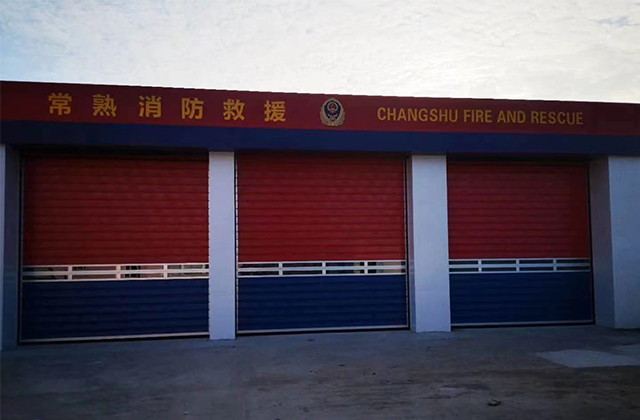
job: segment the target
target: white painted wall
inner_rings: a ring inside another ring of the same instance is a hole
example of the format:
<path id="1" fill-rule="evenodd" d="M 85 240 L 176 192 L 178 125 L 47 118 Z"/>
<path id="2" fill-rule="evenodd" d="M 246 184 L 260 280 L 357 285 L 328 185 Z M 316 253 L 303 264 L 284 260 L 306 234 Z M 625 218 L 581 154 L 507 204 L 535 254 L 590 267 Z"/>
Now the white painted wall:
<path id="1" fill-rule="evenodd" d="M 209 311 L 209 327 L 210 339 L 234 339 L 236 332 L 236 316 L 235 297 L 236 291 L 235 272 L 236 268 L 235 219 L 235 167 L 234 154 L 230 152 L 210 152 L 209 157 Z"/>
<path id="2" fill-rule="evenodd" d="M 605 157 L 593 161 L 590 166 L 591 208 L 591 218 L 596 314 L 596 322 L 600 325 L 618 328 L 640 328 L 640 157 Z"/>
<path id="3" fill-rule="evenodd" d="M 447 196 L 447 167 L 446 156 L 411 156 L 408 163 L 408 201 L 409 271 L 410 295 L 411 327 L 414 332 L 442 331 L 451 331 L 450 303 Z"/>
<path id="4" fill-rule="evenodd" d="M 614 285 L 616 304 L 616 328 L 640 328 L 640 157 L 609 157 L 609 178 L 612 228 L 612 248 Z"/>

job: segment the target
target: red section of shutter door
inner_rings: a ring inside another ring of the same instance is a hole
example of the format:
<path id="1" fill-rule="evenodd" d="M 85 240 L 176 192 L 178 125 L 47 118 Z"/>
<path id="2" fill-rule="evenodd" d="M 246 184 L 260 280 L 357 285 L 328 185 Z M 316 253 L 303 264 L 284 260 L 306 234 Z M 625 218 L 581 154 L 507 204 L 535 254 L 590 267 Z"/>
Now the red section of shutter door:
<path id="1" fill-rule="evenodd" d="M 24 265 L 67 265 L 90 264 L 208 262 L 208 156 L 90 155 L 73 155 L 31 154 L 26 157 L 24 179 Z"/>
<path id="2" fill-rule="evenodd" d="M 404 158 L 396 156 L 370 156 L 350 154 L 254 153 L 237 155 L 238 180 L 239 262 L 290 261 L 385 260 L 405 260 Z"/>
<path id="3" fill-rule="evenodd" d="M 449 160 L 448 168 L 449 243 L 451 259 L 531 258 L 588 258 L 590 254 L 587 172 L 585 163 L 567 162 L 478 162 Z"/>

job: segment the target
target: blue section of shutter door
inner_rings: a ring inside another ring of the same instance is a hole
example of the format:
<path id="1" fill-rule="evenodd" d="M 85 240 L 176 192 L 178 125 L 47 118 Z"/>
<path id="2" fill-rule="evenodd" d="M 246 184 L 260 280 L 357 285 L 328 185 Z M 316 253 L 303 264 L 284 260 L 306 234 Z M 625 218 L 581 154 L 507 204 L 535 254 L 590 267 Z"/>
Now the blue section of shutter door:
<path id="1" fill-rule="evenodd" d="M 195 280 L 166 280 L 59 282 L 23 282 L 22 341 L 49 339 L 74 339 L 104 337 L 121 337 L 142 335 L 197 334 L 208 332 L 208 279 L 199 279 Z"/>
<path id="2" fill-rule="evenodd" d="M 306 277 L 290 276 L 255 278 L 240 278 L 238 284 L 238 328 L 240 332 L 269 330 L 306 329 L 329 329 L 407 326 L 407 284 L 405 275 L 380 275 L 378 276 L 312 276 Z"/>
<path id="3" fill-rule="evenodd" d="M 450 275 L 451 287 L 451 299 L 452 325 L 474 324 L 483 324 L 588 322 L 592 322 L 592 293 L 590 272 L 560 272 L 556 273 L 515 273 L 457 274 Z"/>

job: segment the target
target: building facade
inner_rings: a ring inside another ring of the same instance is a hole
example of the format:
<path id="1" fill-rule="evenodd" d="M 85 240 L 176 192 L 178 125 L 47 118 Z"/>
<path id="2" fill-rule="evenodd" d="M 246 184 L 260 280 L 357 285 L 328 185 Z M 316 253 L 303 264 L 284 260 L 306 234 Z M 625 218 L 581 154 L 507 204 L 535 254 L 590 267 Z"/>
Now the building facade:
<path id="1" fill-rule="evenodd" d="M 212 339 L 233 339 L 239 334 L 403 328 L 418 332 L 449 331 L 455 326 L 595 324 L 616 328 L 640 328 L 640 105 L 631 104 L 311 95 L 119 86 L 2 82 L 0 166 L 2 254 L 2 348 L 22 343 L 175 336 L 206 336 Z"/>

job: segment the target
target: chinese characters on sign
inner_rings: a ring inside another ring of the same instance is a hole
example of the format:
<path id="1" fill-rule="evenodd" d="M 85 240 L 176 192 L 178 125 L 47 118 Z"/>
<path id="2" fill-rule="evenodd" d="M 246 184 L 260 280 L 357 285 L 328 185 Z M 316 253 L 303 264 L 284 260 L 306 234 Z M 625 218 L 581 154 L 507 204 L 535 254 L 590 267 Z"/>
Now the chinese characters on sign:
<path id="1" fill-rule="evenodd" d="M 239 119 L 244 120 L 245 118 L 243 114 L 245 103 L 240 101 L 239 99 L 227 99 L 223 104 L 223 118 L 228 121 L 232 119 L 235 121 Z"/>
<path id="2" fill-rule="evenodd" d="M 182 119 L 194 119 L 199 120 L 203 118 L 204 101 L 200 100 L 197 98 L 182 98 Z"/>
<path id="3" fill-rule="evenodd" d="M 117 107 L 113 98 L 108 94 L 94 94 L 93 97 L 93 116 L 100 116 L 115 117 L 116 115 Z"/>
<path id="4" fill-rule="evenodd" d="M 71 107 L 72 97 L 67 93 L 53 93 L 48 96 L 49 104 L 49 114 L 57 114 L 58 116 L 67 115 L 71 114 Z"/>
<path id="5" fill-rule="evenodd" d="M 272 101 L 266 100 L 264 107 L 264 111 L 265 121 L 278 122 L 286 122 L 285 114 L 286 110 L 284 101 Z"/>
<path id="6" fill-rule="evenodd" d="M 105 117 L 114 118 L 118 116 L 118 105 L 115 98 L 107 93 L 94 93 L 91 97 L 92 102 L 91 115 L 95 117 Z M 138 117 L 143 118 L 163 118 L 163 97 L 158 95 L 138 95 L 139 105 Z M 70 93 L 52 93 L 47 96 L 49 114 L 60 116 L 71 115 L 73 98 Z M 195 97 L 181 97 L 181 120 L 202 120 L 204 117 L 205 101 Z M 228 98 L 222 102 L 222 118 L 226 121 L 245 121 L 246 103 L 237 98 Z M 265 100 L 264 105 L 264 121 L 273 123 L 286 122 L 286 106 L 285 101 L 277 101 Z M 84 103 L 81 99 L 79 104 L 84 107 Z M 117 101 L 122 102 L 121 98 Z"/>
<path id="7" fill-rule="evenodd" d="M 139 116 L 147 118 L 160 118 L 162 115 L 161 100 L 163 99 L 159 96 L 151 95 L 153 96 L 143 96 L 139 96 L 140 102 L 139 101 L 140 109 Z"/>

